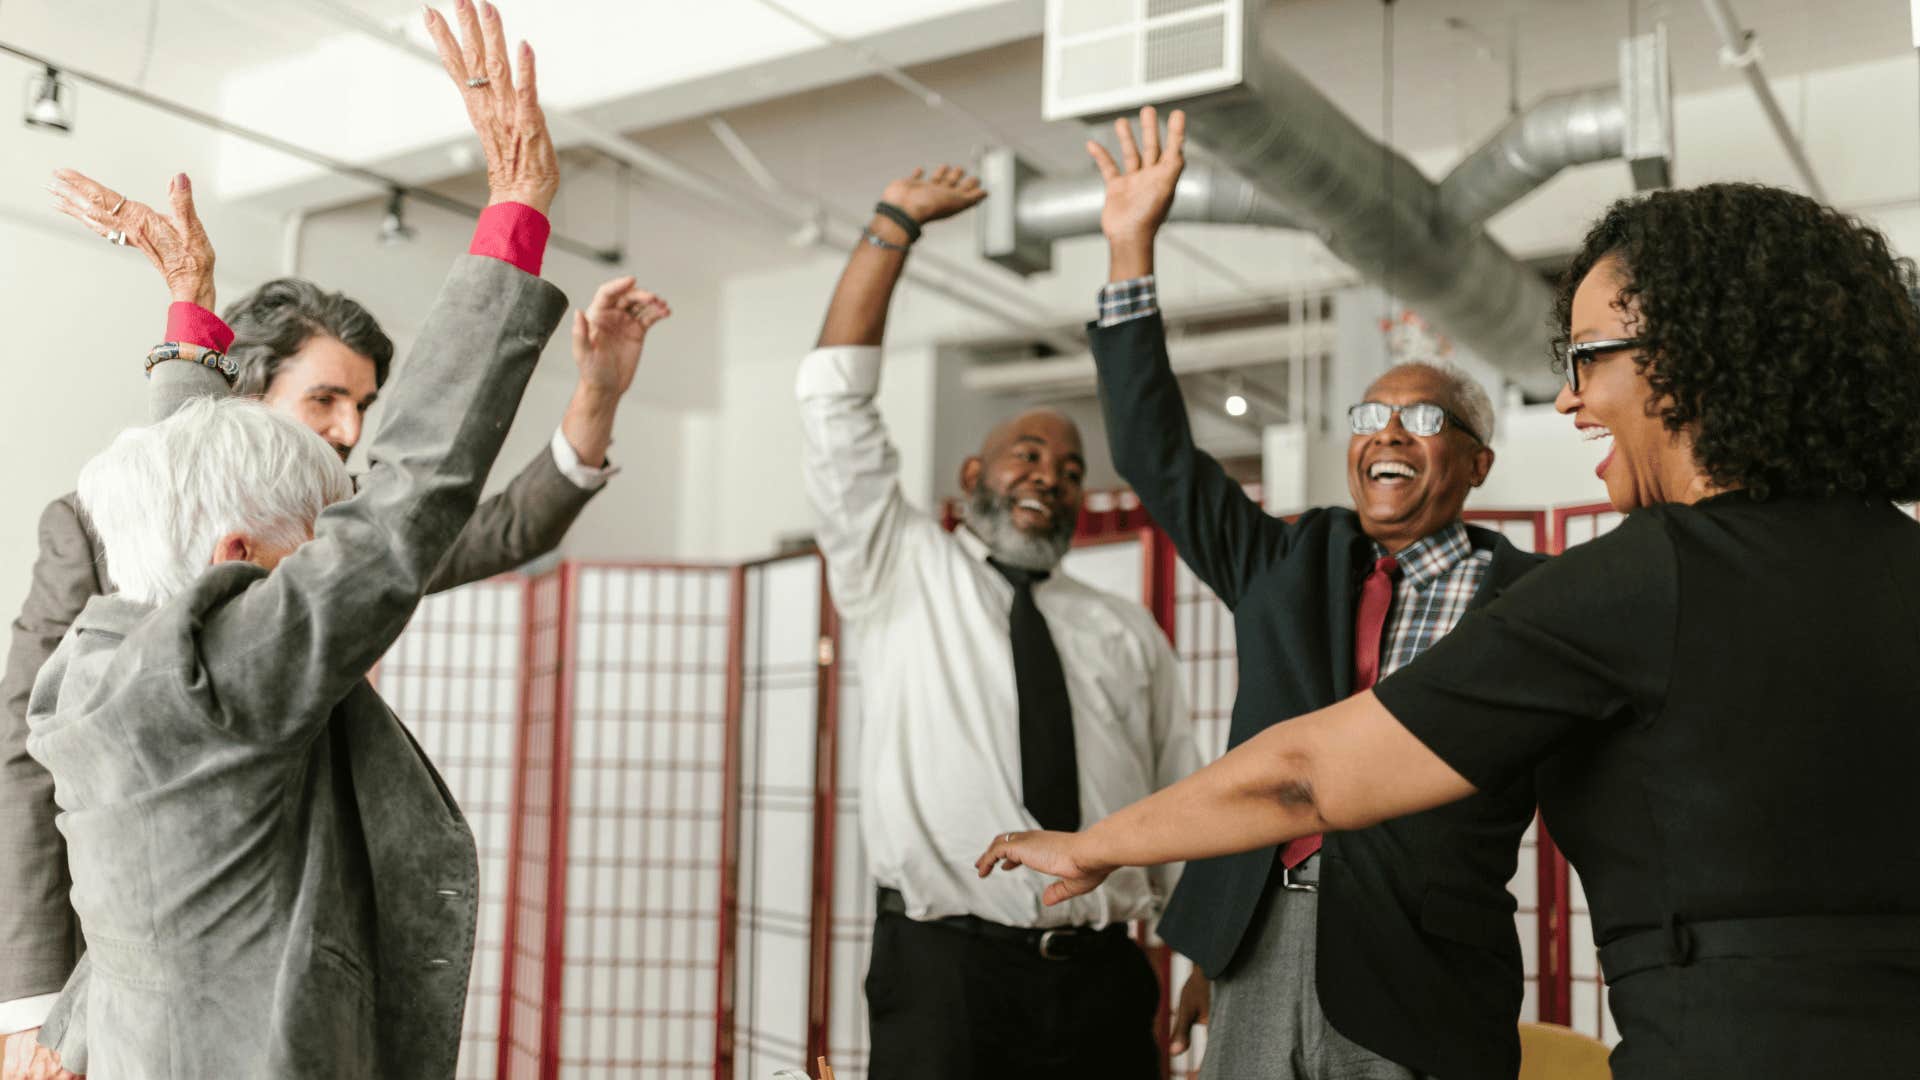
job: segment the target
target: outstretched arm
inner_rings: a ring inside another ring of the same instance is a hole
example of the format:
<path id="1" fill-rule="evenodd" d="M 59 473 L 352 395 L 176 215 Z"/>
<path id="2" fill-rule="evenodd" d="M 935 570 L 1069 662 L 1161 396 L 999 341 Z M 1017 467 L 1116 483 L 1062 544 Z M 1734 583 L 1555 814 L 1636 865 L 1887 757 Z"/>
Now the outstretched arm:
<path id="1" fill-rule="evenodd" d="M 626 276 L 602 284 L 587 310 L 574 312 L 573 355 L 581 376 L 556 438 L 519 472 L 504 490 L 480 503 L 429 583 L 428 592 L 442 591 L 514 569 L 555 549 L 613 470 L 606 463 L 618 404 L 633 382 L 648 330 L 671 315 L 670 305 Z"/>
<path id="2" fill-rule="evenodd" d="M 1183 781 L 1128 806 L 1078 833 L 1015 832 L 997 838 L 975 865 L 983 878 L 996 867 L 1027 866 L 1062 879 L 1049 885 L 1042 898 L 1052 905 L 1094 889 L 1116 868 L 1206 858 L 1273 846 L 1309 834 L 1358 828 L 1467 797 L 1477 789 L 1404 727 L 1369 690 L 1316 712 L 1274 725 Z"/>
<path id="3" fill-rule="evenodd" d="M 1141 110 L 1139 141 L 1126 118 L 1115 121 L 1121 156 L 1118 162 L 1097 141 L 1086 144 L 1107 185 L 1101 221 L 1110 251 L 1109 283 L 1101 292 L 1100 316 L 1088 331 L 1102 387 L 1101 401 L 1115 466 L 1136 492 L 1154 521 L 1169 533 L 1184 560 L 1229 607 L 1236 606 L 1248 581 L 1286 549 L 1292 529 L 1253 501 L 1214 459 L 1194 445 L 1185 401 L 1170 365 L 1154 275 L 1154 243 L 1173 201 L 1184 162 L 1185 115 L 1173 111 L 1163 145 L 1156 111 L 1150 106 Z"/>
<path id="4" fill-rule="evenodd" d="M 867 224 L 867 235 L 883 242 L 875 245 L 864 236 L 852 251 L 834 294 L 816 347 L 847 345 L 878 346 L 882 341 L 888 311 L 914 237 L 890 216 L 876 212 Z M 896 207 L 922 226 L 961 212 L 986 198 L 976 179 L 957 167 L 942 164 L 927 178 L 921 168 L 887 186 L 881 201 Z"/>

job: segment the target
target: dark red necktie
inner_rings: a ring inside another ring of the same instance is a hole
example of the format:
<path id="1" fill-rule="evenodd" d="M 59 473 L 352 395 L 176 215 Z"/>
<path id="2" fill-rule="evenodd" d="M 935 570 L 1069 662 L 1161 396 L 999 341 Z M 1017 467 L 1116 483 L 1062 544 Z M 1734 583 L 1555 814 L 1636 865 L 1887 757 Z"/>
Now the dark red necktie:
<path id="1" fill-rule="evenodd" d="M 1383 634 L 1399 570 L 1397 562 L 1392 556 L 1384 556 L 1377 560 L 1362 585 L 1356 622 L 1354 693 L 1372 688 L 1379 675 Z M 1320 850 L 1322 838 L 1319 833 L 1291 840 L 1282 847 L 1280 857 L 1284 866 L 1290 869 L 1298 866 Z"/>

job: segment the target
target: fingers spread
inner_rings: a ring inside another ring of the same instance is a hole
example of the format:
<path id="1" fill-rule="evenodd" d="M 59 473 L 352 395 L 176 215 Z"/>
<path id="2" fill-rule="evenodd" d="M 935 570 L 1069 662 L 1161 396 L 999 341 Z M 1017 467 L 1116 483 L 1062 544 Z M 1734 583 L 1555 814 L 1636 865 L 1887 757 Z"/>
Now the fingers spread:
<path id="1" fill-rule="evenodd" d="M 1129 172 L 1139 170 L 1143 163 L 1129 121 L 1123 117 L 1114 122 L 1121 149 L 1121 160 Z"/>
<path id="2" fill-rule="evenodd" d="M 425 15 L 426 26 L 444 68 L 449 76 L 464 92 L 469 69 L 451 29 L 443 17 L 429 7 Z"/>
<path id="3" fill-rule="evenodd" d="M 519 60 L 520 70 L 519 81 L 515 90 L 519 125 L 524 131 L 543 124 L 539 106 L 534 52 L 529 44 L 522 42 L 519 47 Z"/>
<path id="4" fill-rule="evenodd" d="M 456 17 L 460 30 L 459 36 L 460 48 L 468 78 L 486 75 L 486 57 L 484 39 L 477 11 L 470 0 L 456 0 Z"/>
<path id="5" fill-rule="evenodd" d="M 1176 109 L 1169 115 L 1167 138 L 1165 153 L 1169 156 L 1179 156 L 1183 151 L 1187 118 L 1184 110 Z"/>
<path id="6" fill-rule="evenodd" d="M 1161 143 L 1157 111 L 1151 104 L 1140 109 L 1140 120 L 1143 164 L 1152 165 L 1160 159 Z"/>
<path id="7" fill-rule="evenodd" d="M 488 90 L 500 115 L 511 115 L 515 100 L 513 78 L 504 32 L 499 13 L 493 3 L 484 3 L 480 25 L 485 51 L 484 73 L 489 81 Z"/>
<path id="8" fill-rule="evenodd" d="M 1109 151 L 1097 141 L 1087 140 L 1086 149 L 1104 180 L 1111 181 L 1119 175 L 1119 170 Z"/>

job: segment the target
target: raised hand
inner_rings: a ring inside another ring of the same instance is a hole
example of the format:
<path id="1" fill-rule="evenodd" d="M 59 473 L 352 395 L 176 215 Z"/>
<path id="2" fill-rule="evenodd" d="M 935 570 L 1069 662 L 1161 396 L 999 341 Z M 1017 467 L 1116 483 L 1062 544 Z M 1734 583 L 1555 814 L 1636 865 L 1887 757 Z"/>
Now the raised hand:
<path id="1" fill-rule="evenodd" d="M 1048 885 L 1041 896 L 1044 904 L 1051 906 L 1096 889 L 1112 872 L 1114 867 L 1096 863 L 1085 850 L 1085 834 L 1048 831 L 1009 832 L 999 835 L 975 864 L 980 877 L 985 878 L 997 867 L 1009 870 L 1024 866 L 1061 879 Z"/>
<path id="2" fill-rule="evenodd" d="M 130 199 L 76 171 L 61 168 L 46 189 L 54 196 L 56 208 L 112 242 L 138 248 L 165 279 L 172 300 L 190 302 L 211 310 L 215 306 L 214 251 L 195 210 L 189 177 L 182 172 L 169 181 L 170 216 L 160 214 L 145 204 Z"/>
<path id="3" fill-rule="evenodd" d="M 424 20 L 446 71 L 460 89 L 471 122 L 485 153 L 491 204 L 510 201 L 523 203 L 544 214 L 549 210 L 559 183 L 558 159 L 538 100 L 534 53 L 524 41 L 518 47 L 519 76 L 515 80 L 498 11 L 490 2 L 477 9 L 471 0 L 455 0 L 455 16 L 461 26 L 458 40 L 444 18 L 429 7 Z"/>
<path id="4" fill-rule="evenodd" d="M 909 176 L 893 181 L 886 188 L 881 199 L 900 208 L 922 225 L 956 215 L 982 201 L 988 194 L 980 187 L 978 179 L 959 167 L 942 164 L 936 168 L 932 176 L 924 176 L 924 169 L 916 168 Z"/>
<path id="5" fill-rule="evenodd" d="M 648 330 L 671 315 L 670 305 L 655 295 L 637 287 L 636 279 L 628 275 L 602 284 L 587 310 L 575 312 L 572 331 L 573 350 L 582 389 L 618 399 L 632 383 Z"/>
<path id="6" fill-rule="evenodd" d="M 1123 117 L 1114 121 L 1122 156 L 1119 164 L 1100 143 L 1089 140 L 1086 146 L 1105 182 L 1106 191 L 1100 224 L 1118 263 L 1123 255 L 1143 250 L 1150 261 L 1153 239 L 1168 213 L 1184 163 L 1185 113 L 1177 109 L 1170 113 L 1164 147 L 1161 139 L 1157 110 L 1147 105 L 1139 111 L 1140 137 L 1137 144 L 1130 121 Z"/>

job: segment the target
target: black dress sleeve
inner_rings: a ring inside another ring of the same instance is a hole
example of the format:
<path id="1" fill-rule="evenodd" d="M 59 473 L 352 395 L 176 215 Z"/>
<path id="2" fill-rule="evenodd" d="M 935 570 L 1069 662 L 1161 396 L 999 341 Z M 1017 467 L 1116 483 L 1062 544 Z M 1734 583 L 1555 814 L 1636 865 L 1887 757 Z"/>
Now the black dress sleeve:
<path id="1" fill-rule="evenodd" d="M 1677 559 L 1659 509 L 1636 511 L 1613 532 L 1578 547 L 1526 575 L 1486 607 L 1468 615 L 1436 645 L 1374 687 L 1378 699 L 1425 745 L 1481 790 L 1496 790 L 1527 772 L 1569 738 L 1658 714 L 1671 674 L 1678 609 Z"/>

